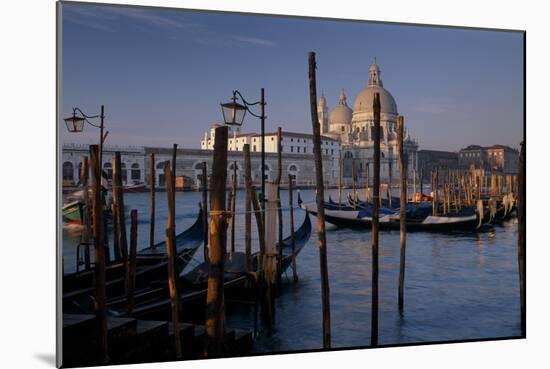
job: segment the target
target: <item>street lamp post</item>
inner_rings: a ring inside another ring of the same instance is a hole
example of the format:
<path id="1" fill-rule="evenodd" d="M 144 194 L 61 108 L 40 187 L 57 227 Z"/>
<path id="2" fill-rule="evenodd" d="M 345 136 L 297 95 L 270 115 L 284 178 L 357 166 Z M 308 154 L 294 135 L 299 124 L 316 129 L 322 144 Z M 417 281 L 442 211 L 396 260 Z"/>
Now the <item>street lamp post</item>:
<path id="1" fill-rule="evenodd" d="M 99 149 L 99 164 L 101 169 L 102 166 L 103 143 L 109 132 L 104 133 L 104 107 L 102 104 L 100 114 L 91 116 L 86 115 L 80 108 L 74 106 L 72 116 L 64 118 L 68 131 L 74 133 L 78 133 L 83 131 L 84 127 L 84 123 L 87 123 L 94 127 L 99 128 L 100 132 Z M 91 122 L 90 119 L 95 119 L 100 117 L 100 124 L 98 125 Z"/>
<path id="2" fill-rule="evenodd" d="M 261 88 L 260 96 L 260 100 L 252 103 L 247 102 L 238 90 L 234 90 L 232 100 L 231 102 L 221 104 L 224 121 L 226 125 L 239 127 L 242 126 L 246 112 L 248 112 L 253 116 L 260 119 L 261 123 L 261 191 L 262 217 L 265 224 L 265 117 L 265 105 L 264 88 Z M 255 105 L 260 105 L 260 114 L 258 115 L 254 113 L 250 110 L 250 107 Z M 244 104 L 237 103 L 237 94 Z"/>

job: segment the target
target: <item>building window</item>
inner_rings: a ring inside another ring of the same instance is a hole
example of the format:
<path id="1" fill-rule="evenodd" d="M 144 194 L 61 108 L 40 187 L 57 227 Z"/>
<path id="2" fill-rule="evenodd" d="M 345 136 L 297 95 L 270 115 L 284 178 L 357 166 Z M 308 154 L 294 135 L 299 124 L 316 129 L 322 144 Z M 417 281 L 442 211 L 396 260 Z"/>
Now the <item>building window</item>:
<path id="1" fill-rule="evenodd" d="M 300 148 L 298 145 L 297 150 L 298 154 L 300 152 Z"/>
<path id="2" fill-rule="evenodd" d="M 345 128 L 343 125 L 341 128 L 341 132 L 345 132 Z"/>
<path id="3" fill-rule="evenodd" d="M 257 150 L 256 149 L 256 145 L 253 145 L 253 151 L 256 152 Z"/>
<path id="4" fill-rule="evenodd" d="M 134 163 L 131 167 L 131 179 L 134 180 L 140 180 L 141 178 L 141 174 L 140 167 L 138 163 Z"/>
<path id="5" fill-rule="evenodd" d="M 72 163 L 70 162 L 64 162 L 62 167 L 63 179 L 64 180 L 73 180 L 74 178 L 74 168 Z"/>

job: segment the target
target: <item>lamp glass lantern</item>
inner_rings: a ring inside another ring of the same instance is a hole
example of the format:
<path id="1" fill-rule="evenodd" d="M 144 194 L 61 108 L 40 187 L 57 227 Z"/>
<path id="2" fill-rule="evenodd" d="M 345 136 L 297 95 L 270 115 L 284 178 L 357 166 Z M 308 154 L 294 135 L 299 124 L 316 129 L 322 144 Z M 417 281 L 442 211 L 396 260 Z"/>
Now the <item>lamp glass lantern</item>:
<path id="1" fill-rule="evenodd" d="M 231 126 L 235 126 L 240 127 L 243 123 L 246 112 L 249 109 L 244 105 L 242 105 L 236 102 L 236 98 L 234 97 L 232 102 L 225 103 L 221 104 L 222 112 L 225 124 Z"/>
<path id="2" fill-rule="evenodd" d="M 77 116 L 74 112 L 73 115 L 69 117 L 64 119 L 66 125 L 69 132 L 82 132 L 84 127 L 85 118 L 83 117 Z"/>

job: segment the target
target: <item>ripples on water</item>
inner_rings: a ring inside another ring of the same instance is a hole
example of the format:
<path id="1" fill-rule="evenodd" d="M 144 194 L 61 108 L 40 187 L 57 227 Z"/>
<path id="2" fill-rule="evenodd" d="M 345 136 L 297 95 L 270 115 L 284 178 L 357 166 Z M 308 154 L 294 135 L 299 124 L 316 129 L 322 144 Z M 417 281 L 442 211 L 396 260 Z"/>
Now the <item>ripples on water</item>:
<path id="1" fill-rule="evenodd" d="M 399 267 L 399 231 L 380 232 L 379 319 L 379 344 L 394 344 L 517 336 L 521 335 L 517 254 L 517 220 L 513 219 L 486 232 L 470 234 L 445 234 L 411 233 L 407 235 L 404 315 L 400 316 L 397 305 L 397 294 Z M 332 347 L 366 346 L 370 344 L 371 258 L 370 231 L 355 231 L 327 226 L 328 263 L 330 287 Z M 256 352 L 292 351 L 322 348 L 322 318 L 318 243 L 315 230 L 310 240 L 297 259 L 299 283 L 293 284 L 290 269 L 287 280 L 284 276 L 282 292 L 276 303 L 276 321 L 271 333 L 263 326 L 254 348 Z M 139 209 L 138 245 L 145 247 L 149 241 L 149 193 L 125 194 L 127 209 Z M 177 193 L 176 219 L 177 233 L 190 226 L 196 218 L 200 193 Z M 76 246 L 79 241 L 79 233 L 65 228 L 63 235 L 63 250 L 66 271 L 74 270 Z M 228 326 L 252 328 L 252 310 L 247 308 L 228 306 Z M 156 229 L 156 241 L 163 240 L 167 217 L 166 194 L 159 192 L 157 196 Z M 244 216 L 237 217 L 236 250 L 244 250 Z M 237 193 L 238 211 L 244 211 L 244 192 Z M 295 227 L 303 221 L 304 211 L 295 209 Z M 302 191 L 303 201 L 314 201 L 314 191 Z M 288 192 L 281 191 L 283 206 L 288 203 Z M 195 256 L 200 263 L 202 251 L 198 250 Z M 253 221 L 253 238 L 257 235 Z M 285 236 L 290 225 L 285 224 Z M 332 197 L 336 198 L 336 192 L 332 189 Z"/>

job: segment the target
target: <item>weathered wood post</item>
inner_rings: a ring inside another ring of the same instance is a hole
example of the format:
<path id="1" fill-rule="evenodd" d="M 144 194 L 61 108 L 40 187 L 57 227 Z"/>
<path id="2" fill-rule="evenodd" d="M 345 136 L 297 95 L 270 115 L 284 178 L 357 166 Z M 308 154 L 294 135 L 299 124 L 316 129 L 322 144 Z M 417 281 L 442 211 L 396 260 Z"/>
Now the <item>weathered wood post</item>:
<path id="1" fill-rule="evenodd" d="M 295 243 L 294 215 L 293 198 L 293 182 L 292 175 L 288 173 L 289 188 L 288 186 L 289 196 L 289 220 L 290 224 L 291 246 L 292 250 L 291 259 L 291 263 L 293 274 L 293 280 L 295 283 L 298 281 L 296 260 Z"/>
<path id="2" fill-rule="evenodd" d="M 343 164 L 342 153 L 340 149 L 339 156 L 339 173 L 338 192 L 338 200 L 339 208 L 341 208 L 342 200 L 343 182 L 342 184 L 343 178 Z"/>
<path id="3" fill-rule="evenodd" d="M 252 260 L 252 242 L 251 238 L 252 218 L 251 194 L 250 187 L 248 182 L 251 177 L 250 144 L 243 144 L 244 158 L 244 167 L 245 189 L 246 190 L 245 197 L 245 254 L 247 269 L 250 273 L 253 269 Z"/>
<path id="4" fill-rule="evenodd" d="M 132 209 L 130 213 L 131 222 L 130 237 L 130 243 L 129 260 L 127 264 L 126 290 L 127 298 L 127 312 L 128 316 L 131 316 L 133 311 L 134 305 L 134 293 L 135 289 L 136 267 L 137 245 L 137 209 Z"/>
<path id="5" fill-rule="evenodd" d="M 317 188 L 316 198 L 317 210 L 317 228 L 319 243 L 320 269 L 321 277 L 323 316 L 323 348 L 327 349 L 331 347 L 330 297 L 328 273 L 327 254 L 325 215 L 323 204 L 324 200 L 324 189 L 320 131 L 317 109 L 316 80 L 316 69 L 315 52 L 309 52 L 309 83 L 310 105 L 311 116 L 312 122 L 316 178 Z"/>
<path id="6" fill-rule="evenodd" d="M 202 206 L 203 222 L 203 253 L 205 263 L 209 260 L 208 245 L 209 233 L 208 228 L 209 230 L 208 223 L 208 189 L 207 182 L 208 184 L 207 177 L 208 179 L 207 172 L 207 163 L 203 161 L 202 166 L 202 203 L 201 208 Z"/>
<path id="7" fill-rule="evenodd" d="M 352 189 L 353 193 L 354 207 L 358 206 L 357 205 L 357 200 L 356 181 L 356 175 L 355 158 L 352 158 Z"/>
<path id="8" fill-rule="evenodd" d="M 399 165 L 401 173 L 400 198 L 400 268 L 399 277 L 398 300 L 398 304 L 400 313 L 403 313 L 404 297 L 405 264 L 406 256 L 406 209 L 408 189 L 407 166 L 407 159 L 405 155 L 403 147 L 404 131 L 404 121 L 403 116 L 398 116 L 397 121 L 397 137 L 399 161 Z"/>
<path id="9" fill-rule="evenodd" d="M 118 261 L 122 260 L 120 244 L 119 242 L 120 238 L 120 234 L 118 226 L 118 217 L 117 206 L 115 196 L 113 196 L 113 201 L 111 205 L 111 213 L 113 221 L 112 226 L 113 245 L 114 255 L 114 260 Z"/>
<path id="10" fill-rule="evenodd" d="M 155 154 L 151 152 L 150 157 L 150 225 L 149 242 L 149 246 L 152 247 L 155 245 L 155 235 L 154 237 L 155 229 L 155 194 L 156 180 L 156 176 L 155 169 L 156 171 L 155 160 Z"/>
<path id="11" fill-rule="evenodd" d="M 86 269 L 90 269 L 91 265 L 90 252 L 91 223 L 90 220 L 90 206 L 89 191 L 88 178 L 89 168 L 88 157 L 84 156 L 82 159 L 81 178 L 82 183 L 83 187 L 84 213 L 84 234 L 85 256 L 84 255 L 85 267 Z"/>
<path id="12" fill-rule="evenodd" d="M 526 196 L 525 177 L 526 173 L 525 162 L 525 142 L 521 143 L 519 162 L 518 189 L 518 206 L 517 210 L 518 220 L 518 261 L 519 271 L 520 293 L 521 319 L 522 335 L 526 336 L 526 256 L 525 251 L 526 245 L 525 240 L 526 202 Z"/>
<path id="13" fill-rule="evenodd" d="M 233 161 L 232 193 L 231 200 L 231 238 L 231 247 L 230 251 L 232 257 L 235 251 L 235 229 L 236 207 L 237 181 L 237 161 Z"/>
<path id="14" fill-rule="evenodd" d="M 113 160 L 113 177 L 114 181 L 113 192 L 113 197 L 116 207 L 116 218 L 118 237 L 118 243 L 120 250 L 120 254 L 122 258 L 124 265 L 126 265 L 128 257 L 128 247 L 126 229 L 123 194 L 121 170 L 121 157 L 120 152 L 116 151 Z"/>
<path id="15" fill-rule="evenodd" d="M 372 271 L 371 328 L 371 345 L 375 347 L 378 345 L 378 300 L 379 252 L 378 248 L 379 242 L 379 236 L 378 232 L 379 218 L 380 182 L 380 98 L 379 93 L 375 93 L 373 102 L 374 128 L 374 149 L 373 158 L 374 162 L 373 185 L 373 202 L 372 225 L 371 237 L 372 245 Z"/>
<path id="16" fill-rule="evenodd" d="M 369 179 L 370 173 L 370 167 L 368 161 L 365 166 L 366 166 L 366 202 L 369 203 L 370 201 L 370 190 L 369 186 L 370 178 Z"/>
<path id="17" fill-rule="evenodd" d="M 277 241 L 276 232 L 277 216 L 277 208 L 278 204 L 277 197 L 277 187 L 275 183 L 268 183 L 266 186 L 266 196 L 264 200 L 265 204 L 265 254 L 263 262 L 263 269 L 265 274 L 266 294 L 266 298 L 265 305 L 267 309 L 267 316 L 269 325 L 273 323 L 275 315 L 275 310 L 274 301 L 278 270 L 277 259 L 277 251 L 276 247 Z"/>
<path id="18" fill-rule="evenodd" d="M 391 190 L 392 182 L 392 160 L 390 157 L 388 160 L 388 184 L 386 190 L 387 199 L 389 204 L 390 209 L 392 206 Z"/>
<path id="19" fill-rule="evenodd" d="M 175 264 L 176 258 L 175 233 L 175 185 L 174 176 L 170 167 L 170 161 L 164 162 L 164 169 L 168 208 L 168 220 L 166 228 L 166 249 L 168 269 L 168 283 L 171 306 L 171 315 L 174 334 L 175 353 L 178 360 L 182 357 L 182 350 L 179 329 L 179 294 L 177 286 L 177 276 Z"/>
<path id="20" fill-rule="evenodd" d="M 210 255 L 210 272 L 208 278 L 206 320 L 205 328 L 206 332 L 205 353 L 207 357 L 220 356 L 223 352 L 223 346 L 225 334 L 224 276 L 224 267 L 226 252 L 227 223 L 225 211 L 225 203 L 227 172 L 227 144 L 228 130 L 227 125 L 215 128 L 215 136 L 212 171 L 210 185 L 211 192 Z"/>
<path id="21" fill-rule="evenodd" d="M 90 145 L 90 155 L 92 174 L 93 218 L 94 248 L 94 265 L 95 294 L 94 309 L 96 314 L 98 327 L 98 339 L 99 359 L 100 363 L 105 363 L 109 361 L 107 336 L 106 292 L 105 288 L 106 280 L 106 265 L 105 256 L 103 211 L 101 177 L 101 171 L 99 155 L 99 149 L 97 145 Z"/>
<path id="22" fill-rule="evenodd" d="M 282 244 L 283 236 L 283 219 L 282 206 L 280 192 L 280 188 L 282 177 L 282 128 L 278 126 L 277 133 L 277 162 L 278 164 L 277 175 L 275 183 L 277 187 L 276 195 L 277 195 L 278 232 L 277 243 L 278 241 L 277 272 L 277 289 L 280 285 L 280 283 L 283 265 L 283 248 Z"/>
<path id="23" fill-rule="evenodd" d="M 412 171 L 413 173 L 413 197 L 417 195 L 415 195 L 417 192 L 417 173 L 415 168 L 414 167 Z"/>

